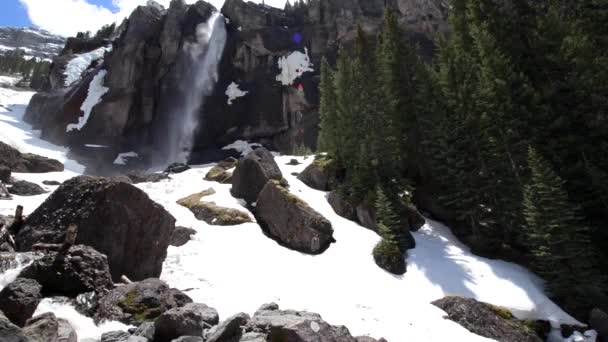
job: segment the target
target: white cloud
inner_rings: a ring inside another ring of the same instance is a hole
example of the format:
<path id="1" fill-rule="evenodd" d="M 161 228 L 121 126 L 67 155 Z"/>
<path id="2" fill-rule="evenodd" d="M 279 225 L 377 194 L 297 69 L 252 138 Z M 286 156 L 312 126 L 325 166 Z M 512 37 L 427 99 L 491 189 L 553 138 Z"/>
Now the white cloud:
<path id="1" fill-rule="evenodd" d="M 34 25 L 53 33 L 65 36 L 73 36 L 80 31 L 87 31 L 96 32 L 101 26 L 115 22 L 120 22 L 126 17 L 139 5 L 145 4 L 148 0 L 113 0 L 113 4 L 118 8 L 118 12 L 113 14 L 110 9 L 100 6 L 91 4 L 84 0 L 19 0 L 26 8 L 30 19 Z M 279 7 L 284 6 L 285 0 L 266 0 L 265 3 L 272 6 Z M 209 2 L 219 9 L 223 4 L 225 0 L 209 0 Z M 156 0 L 165 7 L 169 6 L 170 0 Z M 186 0 L 187 3 L 193 3 L 197 0 Z M 254 0 L 254 2 L 262 3 L 262 0 Z"/>

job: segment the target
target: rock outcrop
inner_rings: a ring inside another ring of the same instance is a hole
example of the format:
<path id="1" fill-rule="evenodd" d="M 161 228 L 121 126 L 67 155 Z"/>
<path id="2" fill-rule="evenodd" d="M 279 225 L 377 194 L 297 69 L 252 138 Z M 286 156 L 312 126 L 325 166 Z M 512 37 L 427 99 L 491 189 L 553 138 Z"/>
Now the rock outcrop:
<path id="1" fill-rule="evenodd" d="M 16 235 L 17 248 L 21 251 L 30 251 L 35 243 L 63 243 L 68 225 L 73 224 L 78 228 L 76 243 L 90 246 L 107 256 L 113 281 L 118 281 L 123 274 L 132 280 L 139 280 L 160 275 L 172 233 L 175 227 L 175 219 L 161 206 L 153 201 L 141 190 L 129 184 L 102 178 L 80 176 L 64 182 L 43 204 L 27 217 L 23 226 Z"/>
<path id="2" fill-rule="evenodd" d="M 33 279 L 42 285 L 42 292 L 46 295 L 60 295 L 70 297 L 75 297 L 80 294 L 89 292 L 104 293 L 113 287 L 113 285 L 108 265 L 107 257 L 90 247 L 82 245 L 75 245 L 65 252 L 49 252 L 41 258 L 36 260 L 30 265 L 20 272 L 20 277 Z"/>
<path id="3" fill-rule="evenodd" d="M 158 279 L 152 278 L 139 282 L 125 285 L 115 288 L 109 292 L 99 300 L 95 312 L 95 318 L 97 321 L 110 320 L 114 320 L 122 322 L 126 324 L 140 324 L 146 321 L 152 321 L 159 317 L 163 312 L 186 305 L 192 301 L 188 296 L 175 289 L 171 289 L 166 283 Z"/>
<path id="4" fill-rule="evenodd" d="M 256 214 L 258 221 L 268 234 L 282 245 L 295 250 L 311 254 L 319 254 L 324 252 L 334 240 L 333 235 L 333 229 L 330 222 L 299 198 L 292 194 L 277 181 L 269 180 L 257 197 Z"/>
<path id="5" fill-rule="evenodd" d="M 231 193 L 234 197 L 243 199 L 249 203 L 255 202 L 259 194 L 269 180 L 276 180 L 278 181 L 282 179 L 282 174 L 271 153 L 266 148 L 259 148 L 249 153 L 245 158 L 238 161 L 237 165 L 232 177 L 232 184 Z"/>
<path id="6" fill-rule="evenodd" d="M 13 172 L 26 173 L 35 173 L 58 172 L 64 170 L 64 165 L 56 160 L 33 154 L 19 152 L 18 150 L 0 141 L 0 166 L 5 166 Z"/>
<path id="7" fill-rule="evenodd" d="M 468 298 L 458 297 L 446 297 L 431 303 L 443 310 L 447 313 L 446 319 L 452 320 L 472 332 L 481 336 L 503 342 L 541 342 L 542 340 L 531 327 L 527 326 L 524 322 L 516 320 L 510 312 L 504 309 L 500 308 Z"/>
<path id="8" fill-rule="evenodd" d="M 46 192 L 42 187 L 37 184 L 26 181 L 20 180 L 22 181 L 17 181 L 12 184 L 8 189 L 9 193 L 14 195 L 25 196 L 33 196 L 42 194 Z"/>
<path id="9" fill-rule="evenodd" d="M 0 309 L 13 324 L 23 327 L 28 319 L 31 318 L 42 297 L 41 292 L 42 288 L 40 284 L 33 279 L 18 278 L 7 285 L 0 292 Z"/>

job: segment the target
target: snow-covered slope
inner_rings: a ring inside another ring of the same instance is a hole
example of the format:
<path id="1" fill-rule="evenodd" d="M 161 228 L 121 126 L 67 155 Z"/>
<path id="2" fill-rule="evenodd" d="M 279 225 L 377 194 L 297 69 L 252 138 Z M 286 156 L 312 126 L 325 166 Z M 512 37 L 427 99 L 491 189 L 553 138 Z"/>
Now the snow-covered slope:
<path id="1" fill-rule="evenodd" d="M 489 260 L 475 256 L 453 236 L 448 228 L 431 220 L 415 235 L 417 247 L 410 251 L 407 274 L 395 277 L 376 266 L 371 255 L 372 249 L 379 239 L 376 234 L 336 215 L 325 199 L 326 193 L 308 188 L 291 174 L 302 171 L 313 158 L 295 157 L 304 164 L 296 166 L 285 165 L 294 157 L 284 156 L 275 158 L 291 186 L 291 190 L 332 222 L 337 242 L 321 255 L 311 256 L 285 249 L 265 236 L 256 222 L 233 227 L 218 227 L 196 220 L 191 212 L 175 203 L 177 199 L 213 187 L 217 193 L 204 199 L 222 206 L 244 209 L 239 201 L 229 195 L 230 186 L 202 180 L 211 165 L 199 166 L 159 183 L 145 183 L 138 186 L 175 216 L 179 225 L 195 228 L 198 232 L 189 243 L 181 247 L 170 247 L 161 278 L 172 286 L 183 290 L 195 300 L 217 308 L 222 318 L 243 310 L 251 314 L 263 303 L 274 301 L 284 308 L 319 312 L 329 323 L 346 325 L 353 334 L 387 338 L 391 342 L 414 341 L 489 341 L 470 332 L 453 322 L 443 319 L 444 312 L 429 303 L 450 294 L 466 296 L 511 309 L 520 318 L 548 319 L 555 323 L 578 323 L 545 296 L 540 280 L 522 267 L 506 262 Z M 27 151 L 66 161 L 67 171 L 53 174 L 15 174 L 15 178 L 38 182 L 47 179 L 64 180 L 82 171 L 81 166 L 66 159 L 66 150 L 38 139 L 29 126 L 20 122 L 23 106 L 32 93 L 18 93 L 0 88 L 0 102 L 16 104 L 9 113 L 0 106 L 0 140 Z M 45 301 L 42 309 L 51 310 L 73 322 L 83 336 L 90 337 L 117 326 L 111 324 L 91 332 L 90 322 L 64 305 Z M 47 194 L 28 198 L 16 196 L 12 201 L 0 201 L 0 214 L 11 214 L 17 204 L 23 204 L 27 214 L 44 200 Z"/>
<path id="2" fill-rule="evenodd" d="M 50 60 L 62 50 L 66 42 L 66 38 L 52 34 L 46 31 L 34 28 L 26 28 L 0 27 L 0 54 L 6 51 L 20 49 L 24 51 L 26 56 L 30 56 Z"/>

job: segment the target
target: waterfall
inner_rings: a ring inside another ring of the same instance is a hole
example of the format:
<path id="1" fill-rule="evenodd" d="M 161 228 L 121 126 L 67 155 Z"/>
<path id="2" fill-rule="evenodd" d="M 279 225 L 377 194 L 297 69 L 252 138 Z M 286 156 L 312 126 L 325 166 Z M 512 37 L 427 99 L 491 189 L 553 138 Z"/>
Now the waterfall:
<path id="1" fill-rule="evenodd" d="M 207 22 L 199 24 L 196 28 L 196 39 L 192 42 L 184 42 L 181 62 L 185 64 L 185 70 L 180 88 L 183 99 L 178 99 L 178 104 L 171 109 L 168 154 L 166 162 L 187 162 L 194 143 L 196 133 L 200 126 L 200 110 L 203 106 L 206 98 L 212 94 L 218 79 L 218 70 L 227 37 L 224 17 L 218 12 L 214 12 Z"/>

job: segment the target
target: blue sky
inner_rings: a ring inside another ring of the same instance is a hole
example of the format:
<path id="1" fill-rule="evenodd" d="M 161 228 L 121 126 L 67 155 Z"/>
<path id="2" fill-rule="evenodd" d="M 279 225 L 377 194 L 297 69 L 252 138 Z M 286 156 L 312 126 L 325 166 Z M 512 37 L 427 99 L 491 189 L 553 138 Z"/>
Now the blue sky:
<path id="1" fill-rule="evenodd" d="M 94 32 L 102 26 L 114 22 L 120 22 L 131 13 L 133 9 L 139 5 L 145 4 L 147 0 L 0 0 L 0 26 L 14 26 L 18 27 L 29 26 L 39 27 L 59 35 L 71 36 L 80 31 L 90 31 Z M 286 0 L 265 0 L 268 5 L 280 7 L 284 6 Z M 224 0 L 206 0 L 220 9 L 223 4 Z M 169 5 L 170 0 L 155 0 L 165 6 Z M 186 0 L 187 3 L 193 3 L 198 0 Z M 258 3 L 262 0 L 253 0 Z"/>

